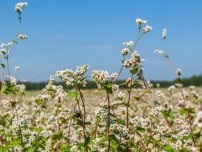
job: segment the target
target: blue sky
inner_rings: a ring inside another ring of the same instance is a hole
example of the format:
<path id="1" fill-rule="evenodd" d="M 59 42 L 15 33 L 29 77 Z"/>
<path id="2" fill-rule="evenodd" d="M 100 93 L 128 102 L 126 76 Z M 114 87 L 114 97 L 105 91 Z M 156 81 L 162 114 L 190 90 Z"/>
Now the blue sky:
<path id="1" fill-rule="evenodd" d="M 18 64 L 21 68 L 20 72 L 16 75 L 19 79 L 23 79 L 31 81 L 39 81 L 48 80 L 50 74 L 54 74 L 58 70 L 69 68 L 74 69 L 79 65 L 88 64 L 90 65 L 88 76 L 90 77 L 90 72 L 95 69 L 104 69 L 110 72 L 118 72 L 121 66 L 121 56 L 120 51 L 123 47 L 121 43 L 131 40 L 135 41 L 137 37 L 138 31 L 135 21 L 136 18 L 147 19 L 153 30 L 142 38 L 136 49 L 146 61 L 144 65 L 145 69 L 145 78 L 153 80 L 171 80 L 175 78 L 174 72 L 167 60 L 154 53 L 155 48 L 164 50 L 169 54 L 172 60 L 172 64 L 182 69 L 184 77 L 201 74 L 202 70 L 201 66 L 202 48 L 201 38 L 202 32 L 201 8 L 202 4 L 202 0 L 140 0 L 47 0 L 27 0 L 29 5 L 23 10 L 22 33 L 27 34 L 28 39 L 20 43 L 13 48 L 11 53 L 10 60 L 11 71 L 15 76 L 14 67 Z M 20 1 L 14 0 L 0 0 L 0 16 L 1 20 L 0 31 L 0 43 L 11 41 L 16 34 L 18 24 L 17 15 L 14 10 L 14 5 Z M 168 32 L 168 37 L 165 43 L 161 38 L 161 33 L 163 28 L 167 28 Z M 121 77 L 125 79 L 128 75 L 128 72 L 125 70 Z"/>

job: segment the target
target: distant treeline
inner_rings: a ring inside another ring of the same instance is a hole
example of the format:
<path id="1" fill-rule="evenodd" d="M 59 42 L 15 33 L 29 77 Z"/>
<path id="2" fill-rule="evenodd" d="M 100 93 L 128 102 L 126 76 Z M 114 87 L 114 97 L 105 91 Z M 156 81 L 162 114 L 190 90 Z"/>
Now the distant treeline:
<path id="1" fill-rule="evenodd" d="M 182 80 L 183 86 L 187 87 L 188 86 L 192 85 L 197 86 L 202 86 L 202 74 L 198 76 L 193 76 L 189 78 L 183 78 Z M 46 86 L 48 82 L 21 82 L 26 85 L 26 90 L 42 90 Z M 168 87 L 175 84 L 176 82 L 176 80 L 172 80 L 174 81 L 151 81 L 151 82 L 153 85 L 153 87 L 156 87 L 158 83 L 160 86 L 161 87 Z M 87 82 L 87 86 L 84 88 L 88 89 L 92 89 L 97 88 L 96 84 L 92 81 L 88 80 Z M 66 85 L 64 84 L 66 83 L 60 82 L 56 82 L 56 85 L 61 85 L 65 88 L 63 89 L 68 89 Z M 123 80 L 121 80 L 116 82 L 119 84 L 123 84 L 125 81 Z M 125 88 L 127 86 L 122 85 L 121 88 Z"/>

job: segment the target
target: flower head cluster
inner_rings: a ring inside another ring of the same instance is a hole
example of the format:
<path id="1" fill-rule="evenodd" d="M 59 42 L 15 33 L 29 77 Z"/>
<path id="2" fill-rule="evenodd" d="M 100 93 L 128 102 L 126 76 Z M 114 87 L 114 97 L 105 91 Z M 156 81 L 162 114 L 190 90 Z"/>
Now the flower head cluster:
<path id="1" fill-rule="evenodd" d="M 138 27 L 142 26 L 142 24 L 147 24 L 147 20 L 142 20 L 144 19 L 137 18 L 136 21 L 136 23 Z"/>
<path id="2" fill-rule="evenodd" d="M 109 73 L 107 71 L 101 70 L 94 70 L 92 74 L 93 80 L 95 81 L 99 88 L 106 84 L 106 83 L 109 79 Z"/>
<path id="3" fill-rule="evenodd" d="M 126 84 L 129 88 L 135 85 L 135 79 L 131 78 L 129 78 L 126 80 Z"/>
<path id="4" fill-rule="evenodd" d="M 87 72 L 88 68 L 88 66 L 86 65 L 82 66 L 78 66 L 76 70 L 77 71 L 74 71 L 70 69 L 63 70 L 59 71 L 56 72 L 56 76 L 60 78 L 65 82 L 67 86 L 73 86 L 78 85 L 84 87 L 86 86 L 86 82 L 84 74 Z"/>
<path id="5" fill-rule="evenodd" d="M 111 76 L 112 81 L 115 81 L 118 77 L 118 73 L 112 73 Z"/>
<path id="6" fill-rule="evenodd" d="M 130 49 L 128 50 L 133 50 L 134 46 L 134 42 L 133 41 L 129 41 L 127 42 L 123 42 L 123 45 L 124 47 Z"/>
<path id="7" fill-rule="evenodd" d="M 134 46 L 134 42 L 133 41 L 129 41 L 127 42 L 123 42 L 123 44 L 124 48 L 121 50 L 121 54 L 124 56 L 131 54 L 132 50 L 133 52 Z"/>
<path id="8" fill-rule="evenodd" d="M 176 71 L 176 74 L 179 78 L 182 74 L 182 71 L 179 67 Z"/>
<path id="9" fill-rule="evenodd" d="M 20 68 L 19 66 L 15 66 L 15 72 L 19 72 Z"/>
<path id="10" fill-rule="evenodd" d="M 18 3 L 17 3 L 15 7 L 15 11 L 18 13 L 22 13 L 23 6 L 24 7 L 28 5 L 28 3 L 26 2 L 20 2 Z"/>
<path id="11" fill-rule="evenodd" d="M 23 40 L 27 39 L 27 35 L 21 34 L 19 34 L 18 37 L 19 40 Z"/>
<path id="12" fill-rule="evenodd" d="M 6 44 L 2 43 L 0 47 L 0 58 L 7 56 L 8 56 L 11 48 L 14 44 L 13 42 L 9 42 Z"/>
<path id="13" fill-rule="evenodd" d="M 123 62 L 125 68 L 132 68 L 136 66 L 141 63 L 141 59 L 139 54 L 136 50 L 134 53 L 133 51 L 132 58 L 130 59 L 125 60 L 124 64 Z"/>
<path id="14" fill-rule="evenodd" d="M 152 27 L 148 25 L 144 28 L 143 29 L 143 33 L 147 33 L 151 31 L 152 29 Z"/>
<path id="15" fill-rule="evenodd" d="M 162 37 L 164 41 L 167 37 L 167 29 L 164 28 L 162 32 Z"/>

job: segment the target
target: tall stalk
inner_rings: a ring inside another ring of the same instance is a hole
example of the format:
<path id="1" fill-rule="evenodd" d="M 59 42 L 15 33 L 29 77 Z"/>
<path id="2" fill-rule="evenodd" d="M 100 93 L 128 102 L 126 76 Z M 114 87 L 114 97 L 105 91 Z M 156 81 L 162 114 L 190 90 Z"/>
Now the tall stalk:
<path id="1" fill-rule="evenodd" d="M 110 152 L 110 103 L 109 94 L 107 91 L 107 95 L 108 109 L 107 117 L 108 119 L 107 125 L 107 129 L 108 143 L 108 150 L 106 151 Z"/>

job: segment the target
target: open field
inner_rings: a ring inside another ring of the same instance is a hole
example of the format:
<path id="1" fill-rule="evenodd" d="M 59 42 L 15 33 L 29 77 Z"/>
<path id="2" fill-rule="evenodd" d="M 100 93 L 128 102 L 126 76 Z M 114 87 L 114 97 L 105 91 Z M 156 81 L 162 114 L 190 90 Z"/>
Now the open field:
<path id="1" fill-rule="evenodd" d="M 131 99 L 129 109 L 129 122 L 127 121 L 127 104 L 129 95 L 128 90 L 118 90 L 109 96 L 110 100 L 110 122 L 111 150 L 114 151 L 200 151 L 202 147 L 202 140 L 200 136 L 202 128 L 201 120 L 202 118 L 200 110 L 202 109 L 202 88 L 188 88 L 184 89 L 178 88 L 172 88 L 172 90 L 164 89 L 151 89 L 146 91 L 141 89 L 133 89 L 130 97 Z M 7 151 L 10 147 L 21 148 L 18 144 L 22 139 L 27 151 L 53 151 L 58 148 L 62 151 L 84 151 L 84 145 L 82 124 L 84 111 L 81 100 L 78 103 L 78 97 L 72 92 L 64 93 L 64 99 L 59 102 L 56 100 L 57 96 L 52 95 L 51 91 L 47 97 L 42 90 L 41 96 L 39 91 L 26 92 L 24 97 L 16 98 L 14 102 L 12 96 L 5 99 L 1 99 L 0 106 L 1 115 L 0 124 L 0 131 L 2 135 L 0 139 L 1 144 L 0 151 Z M 85 90 L 81 92 L 85 103 L 85 122 L 86 136 L 90 139 L 88 143 L 88 151 L 105 151 L 108 143 L 105 135 L 103 135 L 107 130 L 108 123 L 107 112 L 107 100 L 105 90 L 94 89 L 96 90 Z M 128 128 L 125 126 L 128 124 Z"/>
<path id="2" fill-rule="evenodd" d="M 146 80 L 144 69 L 145 61 L 135 48 L 144 35 L 148 35 L 152 30 L 150 23 L 146 20 L 139 18 L 135 20 L 137 31 L 137 39 L 124 42 L 120 53 L 121 57 L 120 64 L 120 70 L 110 73 L 105 70 L 94 70 L 89 74 L 89 65 L 77 66 L 75 70 L 69 69 L 58 70 L 54 74 L 50 76 L 48 83 L 41 83 L 46 86 L 40 91 L 26 92 L 25 81 L 20 81 L 12 75 L 13 73 L 10 67 L 10 59 L 11 49 L 21 41 L 27 40 L 28 36 L 21 33 L 22 15 L 24 8 L 29 4 L 26 2 L 20 2 L 15 5 L 15 9 L 19 26 L 15 38 L 9 42 L 0 44 L 0 144 L 0 152 L 202 152 L 202 88 L 195 88 L 193 85 L 188 88 L 183 88 L 183 74 L 181 69 L 174 65 L 168 53 L 160 49 L 155 49 L 154 52 L 166 60 L 176 77 L 173 85 L 168 88 L 161 88 L 153 89 L 151 83 Z M 39 66 L 34 65 L 24 69 L 33 70 L 35 66 L 37 70 L 44 70 L 46 65 L 52 68 L 49 62 L 45 63 L 46 58 L 55 68 L 59 62 L 63 63 L 72 58 L 76 63 L 80 61 L 79 59 L 74 60 L 70 54 L 66 56 L 61 53 L 57 50 L 52 57 L 45 58 L 49 53 L 37 53 L 37 57 L 30 56 L 30 61 L 34 61 L 40 58 L 44 61 Z M 86 47 L 80 39 L 75 43 L 69 39 L 68 42 L 57 34 L 49 37 L 46 45 L 39 44 L 40 47 L 45 48 L 54 42 L 54 51 L 67 43 L 72 48 L 71 44 L 76 44 L 81 47 Z M 49 27 L 53 22 L 58 23 L 57 19 L 61 16 L 64 20 L 63 14 L 58 16 L 54 14 L 62 8 L 55 5 L 48 14 L 55 13 L 50 17 L 51 21 Z M 89 41 L 86 48 L 103 49 L 114 50 L 116 47 L 104 44 L 100 46 L 97 41 L 95 46 Z M 31 42 L 39 42 L 49 36 L 41 32 L 34 32 L 42 35 L 35 35 Z M 97 89 L 89 90 L 85 89 L 90 82 L 87 78 L 93 81 Z M 167 38 L 167 29 L 163 28 L 161 35 L 161 39 L 164 43 Z M 31 15 L 31 19 L 41 17 L 49 7 L 41 7 L 42 1 L 40 1 L 40 8 L 46 9 L 37 17 Z M 76 56 L 87 57 L 91 60 L 93 55 L 80 54 L 72 50 L 72 53 L 77 53 Z M 163 74 L 156 66 L 153 73 L 157 75 Z M 20 66 L 15 66 L 15 76 L 17 77 L 20 70 Z M 24 61 L 24 53 L 15 53 L 15 58 L 23 56 L 22 60 Z M 110 64 L 104 63 L 110 67 L 114 61 L 114 56 L 111 54 Z M 34 8 L 33 14 L 38 13 L 38 1 Z M 192 81 L 199 85 L 200 79 L 193 77 Z M 101 62 L 105 62 L 107 55 L 106 51 L 103 55 Z M 34 78 L 35 74 L 26 71 L 30 78 Z M 85 34 L 78 32 L 80 37 L 87 38 Z M 42 74 L 37 71 L 38 79 L 42 79 Z M 124 73 L 125 74 L 124 81 L 119 81 Z M 32 46 L 29 48 L 35 48 L 35 44 L 26 43 Z M 56 54 L 62 55 L 57 59 Z M 72 15 L 78 11 L 74 11 L 74 13 L 66 13 Z M 149 46 L 153 45 L 154 38 Z M 126 33 L 127 25 L 123 32 Z M 57 81 L 62 81 L 63 86 Z M 47 28 L 37 28 L 40 29 L 44 30 Z M 110 12 L 114 13 L 110 7 Z M 63 44 L 58 42 L 63 40 Z M 100 34 L 104 31 L 100 30 Z M 64 57 L 64 61 L 60 58 Z M 39 84 L 36 88 L 40 88 Z M 57 5 L 62 4 L 57 2 Z"/>

